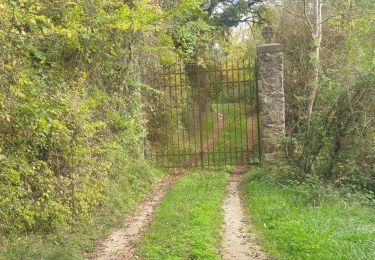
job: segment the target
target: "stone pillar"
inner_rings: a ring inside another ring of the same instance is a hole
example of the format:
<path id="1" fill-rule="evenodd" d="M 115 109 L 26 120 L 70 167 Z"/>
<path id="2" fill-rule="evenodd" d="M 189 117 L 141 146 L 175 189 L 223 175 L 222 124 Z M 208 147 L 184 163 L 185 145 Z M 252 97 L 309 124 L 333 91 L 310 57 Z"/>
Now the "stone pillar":
<path id="1" fill-rule="evenodd" d="M 260 124 L 260 130 L 262 161 L 266 163 L 272 163 L 278 158 L 285 157 L 285 152 L 281 141 L 285 135 L 285 105 L 283 83 L 283 63 L 282 44 L 268 43 L 257 48 L 257 72 L 258 92 L 259 102 Z"/>

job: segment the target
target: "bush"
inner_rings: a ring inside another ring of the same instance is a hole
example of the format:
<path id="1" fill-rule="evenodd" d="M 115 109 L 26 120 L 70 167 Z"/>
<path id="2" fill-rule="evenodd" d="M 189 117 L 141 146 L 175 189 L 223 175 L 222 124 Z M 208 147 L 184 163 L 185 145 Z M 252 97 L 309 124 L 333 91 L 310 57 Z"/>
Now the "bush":
<path id="1" fill-rule="evenodd" d="M 148 66 L 141 56 L 142 48 L 134 50 L 129 45 L 142 45 L 141 32 L 120 28 L 117 23 L 124 22 L 120 16 L 131 10 L 119 7 L 115 2 L 97 1 L 94 6 L 90 1 L 49 3 L 38 1 L 29 4 L 24 1 L 5 1 L 0 4 L 1 19 L 0 24 L 0 54 L 1 60 L 0 75 L 0 232 L 2 236 L 16 235 L 35 232 L 44 234 L 61 230 L 79 221 L 90 222 L 96 207 L 104 205 L 111 178 L 119 178 L 118 174 L 130 174 L 122 169 L 132 170 L 126 166 L 140 157 L 145 130 L 142 112 L 142 94 L 146 91 L 139 82 L 143 71 Z M 150 55 L 147 60 L 154 59 L 157 67 L 158 58 Z M 143 11 L 135 8 L 132 12 Z"/>

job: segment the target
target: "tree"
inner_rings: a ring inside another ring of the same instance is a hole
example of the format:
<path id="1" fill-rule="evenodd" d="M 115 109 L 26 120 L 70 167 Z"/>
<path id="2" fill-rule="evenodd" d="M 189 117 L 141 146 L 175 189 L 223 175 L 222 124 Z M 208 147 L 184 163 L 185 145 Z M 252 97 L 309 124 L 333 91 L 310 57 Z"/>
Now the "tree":
<path id="1" fill-rule="evenodd" d="M 373 135 L 375 123 L 372 111 L 375 106 L 374 99 L 374 41 L 368 39 L 373 39 L 374 4 L 369 1 L 348 1 L 324 0 L 319 3 L 315 1 L 286 1 L 282 3 L 274 1 L 275 8 L 269 7 L 270 11 L 275 13 L 271 20 L 275 25 L 277 41 L 284 45 L 285 87 L 287 110 L 287 116 L 288 136 L 286 140 L 292 160 L 303 169 L 303 174 L 314 174 L 332 181 L 350 183 L 361 188 L 375 190 L 373 171 L 369 167 L 375 160 L 374 146 L 375 140 Z M 311 82 L 318 81 L 318 85 L 312 86 Z"/>
<path id="2" fill-rule="evenodd" d="M 277 1 L 270 0 L 270 2 L 277 7 L 280 8 L 289 14 L 302 20 L 310 32 L 312 40 L 311 44 L 312 46 L 311 59 L 311 63 L 313 67 L 313 72 L 312 79 L 310 83 L 310 92 L 309 90 L 307 109 L 306 113 L 308 118 L 310 118 L 312 114 L 317 90 L 319 87 L 320 58 L 322 36 L 322 27 L 326 20 L 323 20 L 323 4 L 324 0 L 302 0 L 302 7 L 292 9 L 285 3 L 281 4 Z M 295 1 L 292 2 L 295 4 Z"/>

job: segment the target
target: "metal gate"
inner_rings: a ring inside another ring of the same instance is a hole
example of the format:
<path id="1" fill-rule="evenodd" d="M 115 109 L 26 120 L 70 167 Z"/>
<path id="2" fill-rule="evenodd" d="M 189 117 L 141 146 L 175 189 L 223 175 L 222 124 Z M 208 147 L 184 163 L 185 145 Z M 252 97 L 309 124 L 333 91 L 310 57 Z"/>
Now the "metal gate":
<path id="1" fill-rule="evenodd" d="M 153 158 L 158 165 L 165 167 L 207 166 L 218 166 L 244 164 L 254 164 L 259 163 L 261 158 L 259 136 L 259 123 L 255 66 L 253 62 L 248 60 L 232 60 L 205 64 L 193 63 L 178 63 L 165 67 L 160 71 L 152 73 L 150 85 L 155 89 L 154 94 L 147 97 L 152 105 L 148 109 L 148 127 L 149 131 L 145 144 L 146 156 Z"/>

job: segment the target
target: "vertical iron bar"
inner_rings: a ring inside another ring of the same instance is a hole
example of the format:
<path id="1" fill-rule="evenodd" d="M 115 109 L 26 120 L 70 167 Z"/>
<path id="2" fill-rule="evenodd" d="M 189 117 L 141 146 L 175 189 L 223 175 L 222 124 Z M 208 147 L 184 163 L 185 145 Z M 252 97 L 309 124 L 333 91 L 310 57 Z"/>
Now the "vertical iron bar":
<path id="1" fill-rule="evenodd" d="M 159 71 L 157 72 L 155 72 L 154 77 L 152 80 L 153 87 L 157 89 L 158 90 L 157 97 L 156 96 L 158 104 L 157 105 L 157 109 L 160 110 L 161 108 L 161 96 L 160 81 L 159 79 L 160 75 L 161 72 Z M 157 159 L 156 161 L 158 165 L 164 165 L 160 161 L 161 158 L 158 157 L 162 157 L 159 150 L 158 151 L 157 142 L 155 145 L 155 155 Z M 161 125 L 158 125 L 158 129 L 160 132 Z M 159 136 L 159 134 L 160 133 L 156 132 L 155 136 Z M 159 141 L 158 139 L 157 141 Z"/>
<path id="2" fill-rule="evenodd" d="M 214 114 L 213 107 L 213 102 L 212 79 L 212 73 L 214 72 L 211 66 L 211 63 L 209 63 L 209 88 L 210 98 L 209 103 L 210 101 L 210 108 L 209 106 L 212 125 L 211 129 L 212 155 L 212 164 L 215 168 L 216 161 L 215 163 L 215 144 L 214 135 L 215 135 L 214 131 L 215 126 L 213 112 Z"/>
<path id="3" fill-rule="evenodd" d="M 200 135 L 200 160 L 202 169 L 204 167 L 203 154 L 203 139 L 202 122 L 202 115 L 203 117 L 202 112 L 200 108 L 199 115 L 199 119 Z"/>
<path id="4" fill-rule="evenodd" d="M 253 105 L 254 107 L 253 100 L 253 92 L 252 75 L 251 62 L 249 59 L 249 68 L 248 66 L 249 74 L 250 92 L 250 98 L 251 116 L 251 134 L 252 158 L 252 162 L 254 162 L 255 149 L 254 140 L 254 126 L 253 109 Z"/>
<path id="5" fill-rule="evenodd" d="M 179 119 L 180 115 L 178 105 L 178 95 L 177 73 L 177 69 L 176 65 L 177 65 L 175 62 L 174 67 L 174 78 L 175 92 L 175 96 L 176 102 L 175 100 L 176 110 L 176 124 L 177 130 L 176 128 L 177 138 L 177 162 L 175 166 L 178 167 L 180 167 L 181 161 L 180 140 L 179 131 Z"/>
<path id="6" fill-rule="evenodd" d="M 225 83 L 221 81 L 221 89 L 222 87 L 221 96 L 221 106 L 223 111 L 222 112 L 223 117 L 224 115 L 224 120 L 225 124 L 224 128 L 226 128 L 227 123 L 226 124 L 227 118 L 227 117 L 224 112 L 224 97 L 225 87 Z M 225 166 L 227 164 L 227 160 L 226 147 L 226 134 L 224 130 L 223 132 L 223 141 L 224 143 L 222 153 L 224 157 L 224 159 L 223 161 Z M 224 68 L 224 63 L 223 66 Z M 223 74 L 225 75 L 224 72 Z M 228 129 L 224 129 L 226 130 Z M 221 69 L 221 66 L 220 67 Z"/>
<path id="7" fill-rule="evenodd" d="M 165 101 L 163 103 L 163 113 L 164 111 L 166 118 L 168 114 L 166 103 L 167 99 L 167 89 L 166 74 L 166 70 L 164 66 L 163 68 L 163 79 L 162 77 L 163 83 L 162 81 L 163 87 L 163 92 Z M 167 142 L 165 152 L 163 147 L 162 155 L 163 153 L 163 163 L 164 165 L 164 160 L 166 160 L 165 166 L 168 168 L 169 168 L 169 161 L 167 157 L 168 157 L 169 151 L 169 142 Z M 167 128 L 165 129 L 166 137 L 170 136 L 169 135 L 168 127 L 166 123 L 165 125 L 163 125 Z M 167 117 L 166 119 L 168 119 Z M 164 139 L 163 141 L 165 141 Z"/>
<path id="8" fill-rule="evenodd" d="M 187 77 L 187 86 L 190 86 L 190 87 L 189 89 L 187 89 L 186 98 L 187 116 L 189 121 L 187 122 L 191 123 L 191 119 L 193 118 L 193 114 L 191 114 L 191 111 L 189 105 L 191 100 L 190 101 L 189 96 L 191 99 L 191 92 L 192 94 L 191 85 L 190 81 L 189 83 Z M 189 125 L 189 128 L 187 132 L 188 138 L 188 160 L 190 160 L 190 158 L 192 155 L 191 134 L 192 130 L 192 128 L 191 130 L 192 125 Z M 189 77 L 187 75 L 185 76 Z M 186 72 L 186 69 L 185 70 Z"/>
<path id="9" fill-rule="evenodd" d="M 231 75 L 232 83 L 231 81 L 232 92 L 233 98 L 232 96 L 233 104 L 233 111 L 234 123 L 233 121 L 234 127 L 234 134 L 235 152 L 235 157 L 236 155 L 235 164 L 238 158 L 237 143 L 237 126 L 236 109 L 235 91 L 235 89 L 234 68 L 234 63 L 232 59 L 231 66 Z"/>
<path id="10" fill-rule="evenodd" d="M 203 168 L 204 165 L 203 160 L 203 137 L 202 118 L 202 109 L 200 101 L 198 101 L 198 106 L 199 112 L 198 110 L 199 116 L 199 128 L 200 154 L 200 159 L 201 167 Z M 197 63 L 197 73 L 196 71 L 197 79 L 197 88 L 198 90 L 203 92 L 203 89 L 200 89 L 204 87 L 205 86 L 202 86 L 199 76 L 199 68 Z M 201 98 L 199 95 L 198 99 Z M 201 92 L 200 94 L 202 94 Z"/>
<path id="11" fill-rule="evenodd" d="M 247 79 L 246 74 L 247 70 L 245 66 L 245 62 L 243 59 L 242 64 L 244 66 L 242 66 L 244 90 L 244 94 L 245 104 L 244 102 L 245 110 L 245 114 L 246 132 L 246 159 L 247 165 L 249 162 L 249 129 L 248 123 L 249 125 L 248 118 L 248 114 L 247 101 L 248 103 L 247 96 L 247 88 L 249 87 L 247 84 L 246 77 Z"/>
<path id="12" fill-rule="evenodd" d="M 173 126 L 173 111 L 172 92 L 172 77 L 171 68 L 169 65 L 168 70 L 168 84 L 169 100 L 170 120 Z M 171 154 L 169 155 L 170 159 L 171 165 L 173 168 L 175 157 L 175 149 L 174 144 L 175 146 L 174 139 L 174 133 L 173 129 L 170 130 L 171 136 L 170 135 L 171 141 Z"/>
<path id="13" fill-rule="evenodd" d="M 216 69 L 215 76 L 216 81 L 214 82 L 217 84 L 216 87 L 217 94 L 216 101 L 216 116 L 218 124 L 220 120 L 219 113 L 219 95 L 221 92 L 221 74 L 220 70 L 221 66 L 221 62 L 219 62 L 218 65 L 219 65 L 219 69 Z M 218 156 L 218 165 L 220 166 L 222 161 L 221 158 L 221 150 L 223 150 L 219 147 L 221 147 L 220 140 L 221 142 L 219 127 L 217 128 L 218 142 L 217 150 Z M 223 120 L 225 120 L 224 117 Z M 224 125 L 224 122 L 223 123 Z"/>
<path id="14" fill-rule="evenodd" d="M 240 70 L 239 61 L 238 58 L 236 62 L 237 68 L 237 86 L 239 102 L 239 119 L 240 137 L 240 142 L 241 160 L 243 160 L 243 137 L 242 120 L 242 116 L 241 91 L 241 83 Z"/>
<path id="15" fill-rule="evenodd" d="M 196 124 L 196 120 L 195 115 L 196 117 L 195 105 L 196 97 L 197 96 L 193 97 L 193 103 L 192 101 L 193 109 L 193 113 L 194 131 L 194 141 L 195 157 L 196 159 L 197 153 L 197 141 Z M 195 89 L 193 95 L 196 95 L 197 87 L 198 84 L 197 84 Z M 194 70 L 197 70 L 196 65 L 194 64 L 192 64 Z M 193 71 L 196 73 L 194 73 L 197 78 L 196 80 L 198 83 L 197 71 Z M 198 160 L 195 159 L 195 165 L 197 166 L 198 164 Z"/>
<path id="16" fill-rule="evenodd" d="M 256 58 L 255 60 L 255 67 L 254 72 L 256 88 L 256 102 L 257 108 L 256 106 L 257 124 L 257 129 L 258 147 L 259 161 L 261 164 L 262 156 L 261 137 L 260 126 L 260 119 L 259 95 L 258 82 L 257 78 L 258 68 L 258 62 Z"/>
<path id="17" fill-rule="evenodd" d="M 156 89 L 155 82 L 155 77 L 156 75 L 155 70 L 156 69 L 152 68 L 151 73 L 151 87 Z M 157 94 L 155 102 L 155 104 L 156 102 L 159 110 L 160 104 L 160 94 Z M 155 152 L 153 156 L 152 150 L 151 148 L 151 157 L 155 156 L 155 159 L 158 166 L 159 164 L 158 157 L 156 151 Z M 150 116 L 152 116 L 152 111 L 151 109 Z"/>
<path id="18" fill-rule="evenodd" d="M 210 164 L 210 156 L 209 143 L 209 139 L 210 135 L 209 132 L 208 111 L 209 93 L 209 86 L 210 82 L 209 79 L 207 79 L 207 73 L 209 76 L 209 67 L 208 70 L 204 69 L 205 73 L 204 74 L 204 78 L 205 96 L 205 118 L 206 139 L 206 145 L 207 161 L 207 165 L 209 168 Z M 209 83 L 206 83 L 206 79 L 208 82 Z"/>
<path id="19" fill-rule="evenodd" d="M 180 163 L 183 167 L 185 166 L 186 156 L 186 147 L 185 132 L 185 127 L 183 124 L 183 118 L 182 118 L 184 115 L 184 108 L 185 106 L 183 104 L 184 100 L 183 95 L 183 86 L 184 86 L 183 82 L 183 78 L 182 73 L 181 64 L 178 64 L 179 70 L 180 91 L 181 109 L 181 117 L 182 135 L 183 159 Z"/>
<path id="20" fill-rule="evenodd" d="M 226 76 L 226 85 L 227 101 L 226 99 L 227 104 L 227 108 L 228 116 L 230 112 L 229 95 L 229 74 L 228 63 L 227 59 L 225 64 Z M 231 127 L 231 119 L 229 119 L 228 122 L 228 126 L 229 134 L 228 139 L 229 137 L 229 165 L 233 164 L 232 163 L 232 148 Z"/>

